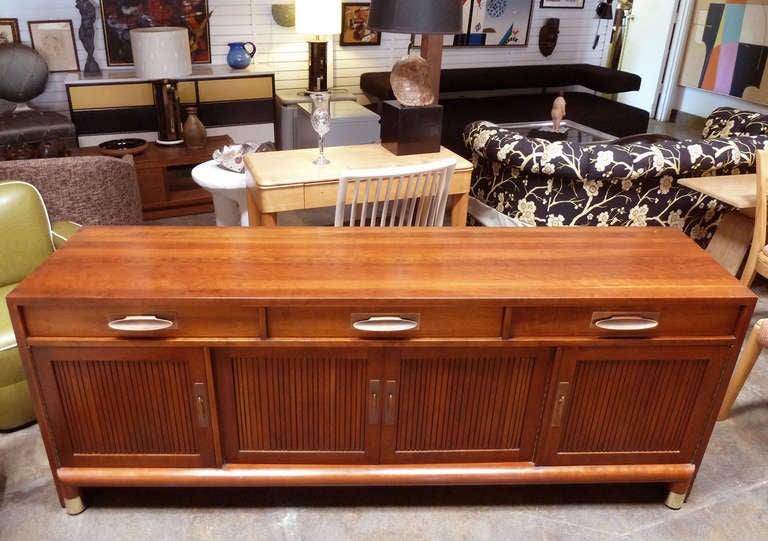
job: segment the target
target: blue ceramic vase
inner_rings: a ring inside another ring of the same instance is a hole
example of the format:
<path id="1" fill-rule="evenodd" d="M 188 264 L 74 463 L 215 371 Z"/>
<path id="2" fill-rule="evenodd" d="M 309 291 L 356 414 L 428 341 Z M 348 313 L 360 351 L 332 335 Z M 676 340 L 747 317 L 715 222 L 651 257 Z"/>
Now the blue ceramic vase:
<path id="1" fill-rule="evenodd" d="M 233 42 L 228 44 L 229 50 L 227 57 L 227 62 L 230 67 L 234 69 L 241 69 L 247 67 L 250 63 L 256 51 L 255 45 L 251 42 Z"/>

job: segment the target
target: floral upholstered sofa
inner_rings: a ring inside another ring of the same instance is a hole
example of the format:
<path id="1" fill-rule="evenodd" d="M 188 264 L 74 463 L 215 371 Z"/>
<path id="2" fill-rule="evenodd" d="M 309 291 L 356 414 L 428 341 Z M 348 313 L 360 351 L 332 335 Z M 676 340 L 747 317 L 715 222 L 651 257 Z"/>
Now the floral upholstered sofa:
<path id="1" fill-rule="evenodd" d="M 464 142 L 472 154 L 474 168 L 472 176 L 470 214 L 474 203 L 490 207 L 503 214 L 507 222 L 517 225 L 667 226 L 680 228 L 704 248 L 708 244 L 722 216 L 733 209 L 728 205 L 678 184 L 676 179 L 712 175 L 715 183 L 717 175 L 755 172 L 755 148 L 768 148 L 768 115 L 725 107 L 716 109 L 706 120 L 701 139 L 626 143 L 620 141 L 596 143 L 578 143 L 531 138 L 486 121 L 475 121 L 464 129 Z"/>

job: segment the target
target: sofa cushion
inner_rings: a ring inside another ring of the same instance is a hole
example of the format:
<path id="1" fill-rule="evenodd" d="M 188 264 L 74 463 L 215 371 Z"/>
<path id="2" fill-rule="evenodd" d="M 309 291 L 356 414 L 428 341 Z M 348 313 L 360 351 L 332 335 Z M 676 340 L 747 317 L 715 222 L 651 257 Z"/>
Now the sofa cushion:
<path id="1" fill-rule="evenodd" d="M 455 92 L 496 91 L 507 89 L 540 88 L 550 88 L 574 86 L 583 86 L 597 92 L 610 94 L 640 89 L 641 78 L 634 74 L 618 70 L 587 64 L 544 64 L 538 65 L 504 66 L 477 68 L 458 68 L 441 70 L 440 93 Z M 369 72 L 361 74 L 360 87 L 365 93 L 380 100 L 394 99 L 389 80 L 390 72 Z"/>
<path id="2" fill-rule="evenodd" d="M 706 139 L 711 139 L 723 137 L 730 137 L 736 135 L 768 135 L 768 116 L 757 112 L 740 110 L 732 107 L 719 107 L 712 111 L 706 120 L 702 133 L 702 137 Z"/>
<path id="3" fill-rule="evenodd" d="M 487 122 L 476 122 L 467 126 L 464 134 L 468 146 L 473 152 L 474 167 L 470 195 L 513 218 L 537 225 L 643 226 L 654 225 L 680 228 L 703 247 L 709 242 L 723 214 L 732 210 L 729 205 L 678 184 L 677 179 L 684 177 L 754 172 L 755 148 L 768 148 L 768 136 L 744 136 L 706 140 L 667 141 L 645 144 L 576 143 L 530 138 Z"/>

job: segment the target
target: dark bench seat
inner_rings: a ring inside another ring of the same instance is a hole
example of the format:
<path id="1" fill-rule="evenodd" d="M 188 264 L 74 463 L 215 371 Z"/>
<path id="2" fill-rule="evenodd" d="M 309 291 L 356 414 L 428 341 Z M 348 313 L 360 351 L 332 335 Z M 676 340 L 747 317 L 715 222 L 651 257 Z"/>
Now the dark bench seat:
<path id="1" fill-rule="evenodd" d="M 463 127 L 476 120 L 485 120 L 500 123 L 549 120 L 553 100 L 563 88 L 581 86 L 591 91 L 565 91 L 567 119 L 619 137 L 647 132 L 649 113 L 641 109 L 611 100 L 599 94 L 611 95 L 639 89 L 641 80 L 639 76 L 627 72 L 586 64 L 555 65 L 543 65 L 448 69 L 441 70 L 440 95 L 439 103 L 443 106 L 442 144 L 453 151 L 466 156 L 467 151 L 462 138 Z M 361 75 L 360 84 L 362 90 L 377 108 L 382 101 L 394 99 L 389 80 L 389 72 L 369 72 Z"/>

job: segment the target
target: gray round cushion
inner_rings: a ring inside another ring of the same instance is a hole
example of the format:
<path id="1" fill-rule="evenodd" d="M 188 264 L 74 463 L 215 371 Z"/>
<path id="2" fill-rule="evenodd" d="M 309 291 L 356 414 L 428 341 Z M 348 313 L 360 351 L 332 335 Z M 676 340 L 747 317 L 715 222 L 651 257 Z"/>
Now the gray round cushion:
<path id="1" fill-rule="evenodd" d="M 0 98 L 19 103 L 28 101 L 42 93 L 45 89 L 48 77 L 48 66 L 43 57 L 31 47 L 18 43 L 0 45 Z"/>

